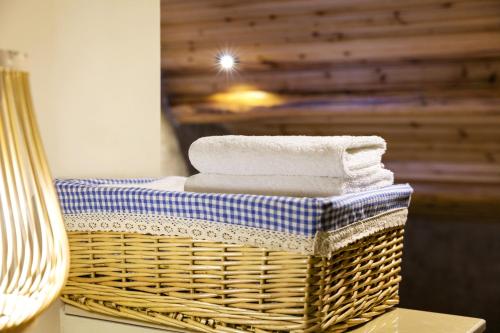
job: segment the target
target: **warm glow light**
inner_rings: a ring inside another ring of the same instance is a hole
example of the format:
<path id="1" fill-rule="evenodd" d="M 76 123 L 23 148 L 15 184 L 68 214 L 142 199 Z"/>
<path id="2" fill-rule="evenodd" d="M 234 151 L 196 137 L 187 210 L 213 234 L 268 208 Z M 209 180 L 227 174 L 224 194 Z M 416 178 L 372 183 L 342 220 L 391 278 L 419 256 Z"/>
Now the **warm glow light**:
<path id="1" fill-rule="evenodd" d="M 238 62 L 237 58 L 232 54 L 228 52 L 223 52 L 217 56 L 217 64 L 221 70 L 226 71 L 233 71 Z"/>
<path id="2" fill-rule="evenodd" d="M 210 97 L 211 101 L 234 111 L 244 111 L 248 108 L 259 107 L 270 107 L 278 105 L 283 102 L 282 98 L 275 94 L 261 90 L 251 86 L 236 86 L 227 91 L 215 94 Z"/>

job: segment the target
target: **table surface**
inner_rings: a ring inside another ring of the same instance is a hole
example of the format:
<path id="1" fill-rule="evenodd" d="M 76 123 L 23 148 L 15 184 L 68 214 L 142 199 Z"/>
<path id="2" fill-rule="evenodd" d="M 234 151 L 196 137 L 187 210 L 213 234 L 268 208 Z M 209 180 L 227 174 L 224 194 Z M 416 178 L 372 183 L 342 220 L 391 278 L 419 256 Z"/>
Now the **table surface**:
<path id="1" fill-rule="evenodd" d="M 485 321 L 481 319 L 437 313 L 397 308 L 388 312 L 357 328 L 351 330 L 350 333 L 455 333 L 481 333 L 485 331 L 486 325 Z M 106 316 L 88 312 L 65 304 L 64 309 L 65 315 L 97 319 L 152 328 L 159 329 L 163 332 L 176 333 L 180 331 L 162 326 L 131 320 Z"/>
<path id="2" fill-rule="evenodd" d="M 481 319 L 445 314 L 412 310 L 400 308 L 397 308 L 373 320 L 362 326 L 351 331 L 351 333 L 415 333 L 419 332 L 440 333 L 481 333 L 485 331 L 486 325 L 485 321 Z"/>

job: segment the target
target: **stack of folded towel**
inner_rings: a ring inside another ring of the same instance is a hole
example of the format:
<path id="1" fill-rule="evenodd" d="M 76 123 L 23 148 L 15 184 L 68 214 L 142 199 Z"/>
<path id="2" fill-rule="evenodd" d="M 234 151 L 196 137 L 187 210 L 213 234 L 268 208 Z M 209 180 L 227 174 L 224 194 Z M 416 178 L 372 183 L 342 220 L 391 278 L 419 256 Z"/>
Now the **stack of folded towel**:
<path id="1" fill-rule="evenodd" d="M 189 150 L 189 157 L 192 164 L 200 173 L 188 178 L 185 184 L 185 191 L 199 192 L 236 193 L 292 196 L 305 197 L 324 197 L 375 189 L 393 184 L 393 173 L 385 168 L 381 161 L 386 148 L 385 140 L 377 136 L 343 136 L 321 137 L 295 136 L 231 136 L 206 137 L 199 139 L 192 144 Z"/>

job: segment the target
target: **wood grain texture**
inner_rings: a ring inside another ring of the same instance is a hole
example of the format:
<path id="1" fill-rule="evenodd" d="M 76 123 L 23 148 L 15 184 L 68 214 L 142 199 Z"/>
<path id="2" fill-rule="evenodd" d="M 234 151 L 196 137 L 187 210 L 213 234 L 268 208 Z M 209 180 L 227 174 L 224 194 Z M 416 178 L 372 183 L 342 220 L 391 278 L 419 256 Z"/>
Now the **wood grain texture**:
<path id="1" fill-rule="evenodd" d="M 310 135 L 377 134 L 387 138 L 389 149 L 384 162 L 395 171 L 398 181 L 408 181 L 423 190 L 414 197 L 427 209 L 435 194 L 448 201 L 450 187 L 464 203 L 483 193 L 487 200 L 500 200 L 500 192 L 490 187 L 500 184 L 500 0 L 405 0 L 401 1 L 383 0 L 260 0 L 243 2 L 232 0 L 185 1 L 163 0 L 162 5 L 162 58 L 164 91 L 171 104 L 171 111 L 176 121 L 186 126 L 219 125 L 229 132 L 251 135 L 278 135 L 305 134 Z M 214 95 L 230 91 L 236 87 L 268 92 L 278 96 L 281 102 L 277 105 L 251 105 L 214 101 Z M 219 74 L 214 66 L 214 56 L 225 46 L 234 51 L 240 59 L 239 71 L 231 75 Z"/>

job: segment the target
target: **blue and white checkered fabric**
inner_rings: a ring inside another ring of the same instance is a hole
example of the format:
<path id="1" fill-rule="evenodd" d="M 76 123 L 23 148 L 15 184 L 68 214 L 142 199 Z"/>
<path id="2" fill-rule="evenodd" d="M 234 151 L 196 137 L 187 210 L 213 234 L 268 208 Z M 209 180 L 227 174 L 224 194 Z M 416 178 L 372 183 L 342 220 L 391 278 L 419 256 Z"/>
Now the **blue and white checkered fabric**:
<path id="1" fill-rule="evenodd" d="M 124 180 L 102 179 L 69 179 L 55 181 L 55 183 L 64 214 L 95 213 L 122 213 L 164 215 L 259 228 L 308 236 L 313 236 L 318 231 L 334 230 L 393 209 L 408 207 L 412 190 L 409 185 L 395 185 L 378 190 L 326 198 L 303 198 L 255 195 L 179 192 L 164 191 L 139 187 L 156 179 L 128 179 Z M 111 184 L 137 184 L 137 187 L 112 187 Z"/>

